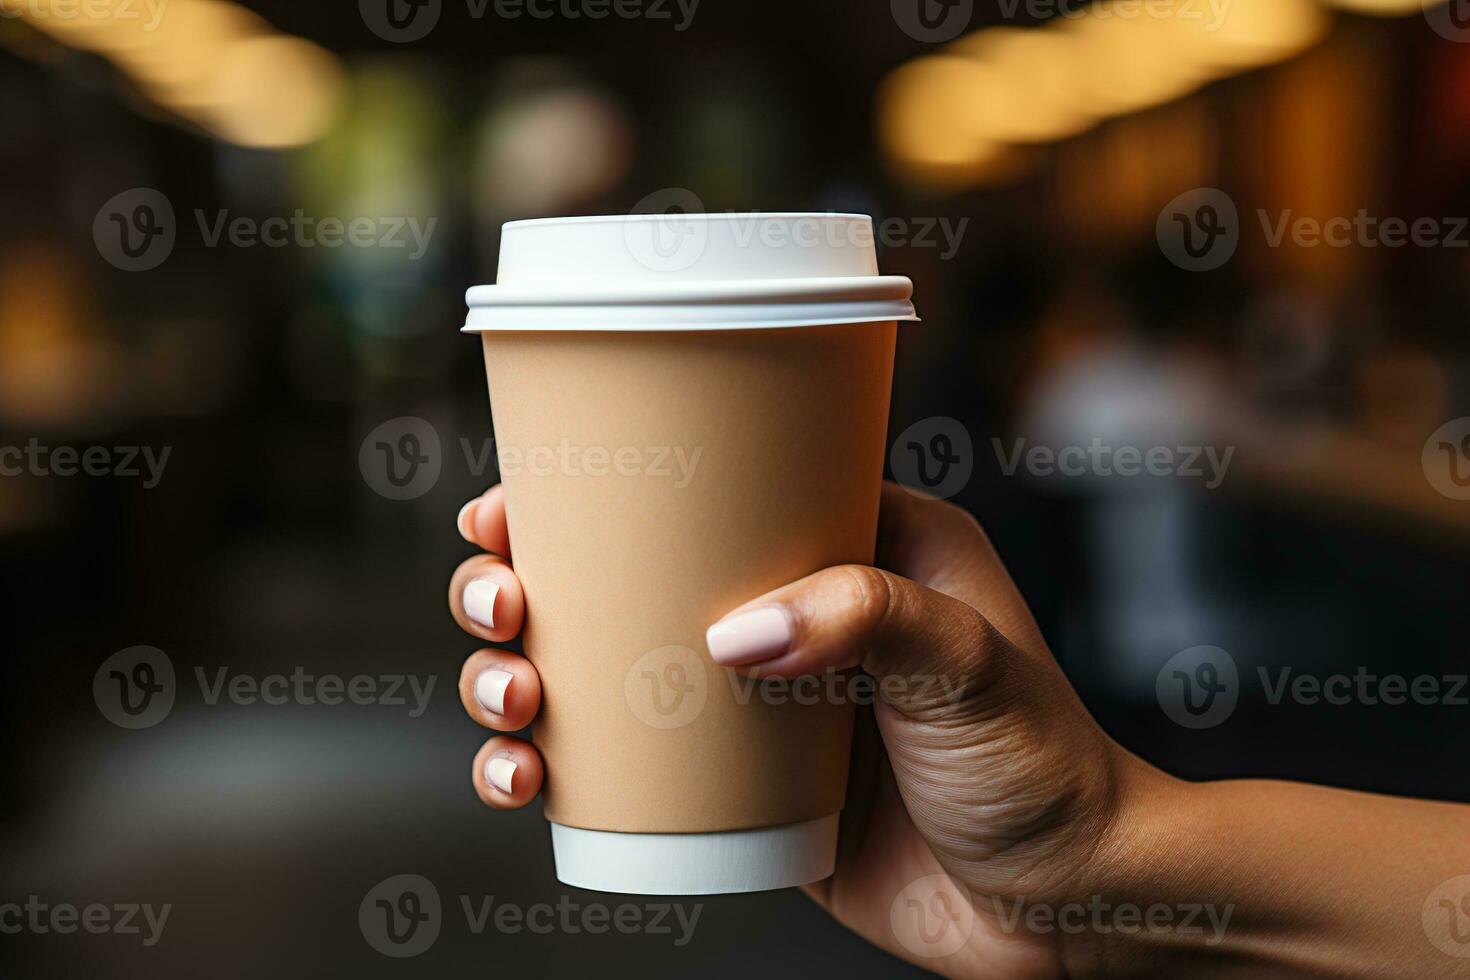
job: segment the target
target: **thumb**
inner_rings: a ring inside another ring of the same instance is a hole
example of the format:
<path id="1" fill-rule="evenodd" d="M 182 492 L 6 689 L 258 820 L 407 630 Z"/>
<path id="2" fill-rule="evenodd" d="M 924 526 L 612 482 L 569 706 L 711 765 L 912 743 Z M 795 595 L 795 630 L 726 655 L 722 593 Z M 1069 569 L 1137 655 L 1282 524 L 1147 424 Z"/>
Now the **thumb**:
<path id="1" fill-rule="evenodd" d="M 707 643 L 712 659 L 725 666 L 738 667 L 752 677 L 794 677 L 860 667 L 876 679 L 878 696 L 904 714 L 918 714 L 952 705 L 977 691 L 995 688 L 998 678 L 1018 657 L 1008 640 L 976 609 L 956 598 L 881 569 L 858 565 L 845 565 L 825 569 L 746 604 L 707 629 Z"/>

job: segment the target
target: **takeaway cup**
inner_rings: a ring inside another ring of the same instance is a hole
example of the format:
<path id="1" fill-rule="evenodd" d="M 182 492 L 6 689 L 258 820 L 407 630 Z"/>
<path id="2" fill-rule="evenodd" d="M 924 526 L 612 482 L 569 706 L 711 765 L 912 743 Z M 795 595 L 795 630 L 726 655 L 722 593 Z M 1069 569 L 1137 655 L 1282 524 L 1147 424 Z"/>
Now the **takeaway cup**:
<path id="1" fill-rule="evenodd" d="M 558 877 L 572 886 L 641 894 L 708 894 L 788 887 L 830 875 L 846 783 L 855 687 L 842 674 L 805 684 L 750 681 L 710 661 L 705 628 L 744 601 L 827 566 L 873 561 L 897 321 L 915 320 L 907 278 L 878 275 L 870 219 L 857 214 L 756 214 L 559 217 L 504 225 L 497 284 L 469 289 L 466 331 L 481 334 L 514 564 L 526 595 L 525 650 L 543 678 L 543 707 L 532 734 L 548 765 L 544 796 Z"/>

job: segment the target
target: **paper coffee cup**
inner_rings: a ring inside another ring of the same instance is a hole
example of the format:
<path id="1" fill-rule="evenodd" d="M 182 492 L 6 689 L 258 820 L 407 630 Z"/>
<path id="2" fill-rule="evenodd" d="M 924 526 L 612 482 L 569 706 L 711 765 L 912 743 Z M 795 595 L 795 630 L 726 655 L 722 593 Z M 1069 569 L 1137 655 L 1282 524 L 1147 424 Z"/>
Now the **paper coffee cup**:
<path id="1" fill-rule="evenodd" d="M 704 894 L 788 887 L 831 875 L 847 775 L 854 690 L 845 675 L 809 683 L 753 682 L 711 662 L 703 639 L 706 627 L 747 600 L 830 565 L 873 561 L 896 323 L 914 318 L 907 278 L 878 276 L 869 218 L 854 214 L 647 215 L 512 222 L 504 227 L 498 284 L 469 289 L 466 331 L 481 332 L 515 568 L 526 593 L 525 650 L 543 678 L 543 707 L 532 734 L 548 765 L 544 794 L 559 879 L 578 887 L 646 894 Z"/>

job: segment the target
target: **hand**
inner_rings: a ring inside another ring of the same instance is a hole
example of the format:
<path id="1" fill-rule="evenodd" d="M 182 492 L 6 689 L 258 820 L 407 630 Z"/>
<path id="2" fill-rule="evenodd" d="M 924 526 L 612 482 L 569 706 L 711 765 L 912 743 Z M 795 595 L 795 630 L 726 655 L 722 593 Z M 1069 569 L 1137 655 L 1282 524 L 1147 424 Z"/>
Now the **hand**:
<path id="1" fill-rule="evenodd" d="M 859 666 L 876 679 L 884 696 L 859 718 L 836 874 L 806 890 L 840 922 L 901 958 L 952 975 L 979 977 L 1049 976 L 1074 972 L 1092 951 L 1062 948 L 1059 932 L 1032 933 L 1014 920 L 1015 903 L 1057 905 L 1087 901 L 1094 866 L 1105 849 L 1126 783 L 1159 776 L 1115 745 L 1094 723 L 1054 661 L 1024 601 L 976 521 L 961 509 L 890 485 L 884 486 L 876 567 L 848 566 L 824 570 L 735 609 L 710 632 L 711 654 L 751 676 L 794 677 Z M 785 642 L 754 646 L 741 640 L 743 612 L 781 608 L 790 628 Z M 896 928 L 894 916 L 926 916 L 911 929 Z"/>
<path id="2" fill-rule="evenodd" d="M 860 714 L 835 875 L 806 889 L 838 921 L 898 956 L 950 976 L 985 978 L 1076 975 L 1462 977 L 1470 942 L 1460 920 L 1469 915 L 1470 812 L 1464 805 L 1392 798 L 1282 782 L 1243 780 L 1191 784 L 1172 779 L 1125 752 L 1097 728 L 1056 665 L 1020 595 L 974 519 L 952 506 L 885 486 L 875 567 L 829 568 L 745 604 L 709 629 L 712 657 L 749 675 L 793 677 L 858 666 L 874 677 L 882 697 Z M 513 639 L 524 620 L 524 595 L 511 568 L 502 491 L 494 487 L 460 513 L 461 533 L 490 552 L 461 564 L 449 588 L 452 613 L 466 631 L 492 643 Z M 516 730 L 528 724 L 540 708 L 540 679 L 528 660 L 488 648 L 468 658 L 460 679 L 461 698 L 472 717 L 490 729 Z M 542 759 L 529 743 L 497 735 L 478 752 L 472 772 L 476 791 L 493 808 L 515 808 L 530 802 L 542 787 Z M 1131 928 L 1120 918 L 1092 918 L 1095 906 L 1133 912 Z M 1138 928 L 1141 909 L 1165 912 L 1163 924 Z M 1032 909 L 1055 916 L 1032 926 Z M 1074 928 L 1058 927 L 1067 912 Z"/>
<path id="3" fill-rule="evenodd" d="M 898 956 L 967 976 L 1047 975 L 1065 967 L 1055 937 L 1001 929 L 992 903 L 1070 901 L 1109 828 L 1127 758 L 1092 722 L 1048 652 L 1032 617 L 975 520 L 949 504 L 916 497 L 890 484 L 884 492 L 877 569 L 859 565 L 828 569 L 750 602 L 711 631 L 711 650 L 727 662 L 764 654 L 766 660 L 737 667 L 751 675 L 791 677 L 859 666 L 878 678 L 927 678 L 892 691 L 860 720 L 837 874 L 807 891 L 840 921 Z M 454 617 L 468 633 L 498 643 L 516 636 L 524 617 L 524 596 L 511 568 L 502 489 L 496 486 L 461 510 L 460 531 L 490 553 L 466 561 L 452 577 L 449 598 Z M 540 709 L 540 678 L 526 658 L 487 648 L 469 657 L 460 676 L 461 698 L 470 716 L 486 727 L 506 731 L 525 727 Z M 945 873 L 959 886 L 952 897 L 971 904 L 965 947 L 936 962 L 894 935 L 889 911 L 910 883 Z M 534 745 L 496 735 L 477 754 L 471 776 L 482 800 L 494 808 L 515 808 L 532 801 L 542 785 L 543 763 Z M 780 607 L 791 629 L 781 649 L 742 650 L 738 615 L 759 607 Z"/>

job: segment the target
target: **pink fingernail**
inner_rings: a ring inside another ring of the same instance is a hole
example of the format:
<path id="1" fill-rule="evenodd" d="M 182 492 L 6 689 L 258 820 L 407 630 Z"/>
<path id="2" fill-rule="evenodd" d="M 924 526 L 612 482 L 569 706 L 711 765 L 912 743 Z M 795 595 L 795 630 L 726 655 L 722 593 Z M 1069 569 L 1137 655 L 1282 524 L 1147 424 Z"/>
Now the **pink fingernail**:
<path id="1" fill-rule="evenodd" d="M 467 584 L 463 592 L 463 604 L 466 615 L 473 622 L 485 628 L 493 628 L 495 624 L 494 613 L 496 600 L 500 586 L 488 577 L 475 578 Z"/>
<path id="2" fill-rule="evenodd" d="M 790 619 L 784 609 L 777 605 L 749 610 L 726 618 L 708 628 L 706 640 L 712 659 L 723 665 L 742 665 L 762 662 L 773 659 L 787 652 L 791 646 L 793 635 Z"/>
<path id="3" fill-rule="evenodd" d="M 517 764 L 508 759 L 496 757 L 488 760 L 485 771 L 487 780 L 493 787 L 506 794 L 513 794 L 513 778 L 517 768 Z"/>
<path id="4" fill-rule="evenodd" d="M 476 680 L 474 690 L 477 701 L 490 712 L 500 715 L 505 714 L 505 699 L 507 690 L 514 677 L 513 673 L 497 669 L 490 669 L 480 673 Z"/>
<path id="5" fill-rule="evenodd" d="M 472 531 L 466 521 L 466 517 L 479 502 L 479 498 L 475 498 L 464 504 L 457 517 L 456 523 L 459 534 L 467 541 L 474 543 L 472 535 Z"/>

